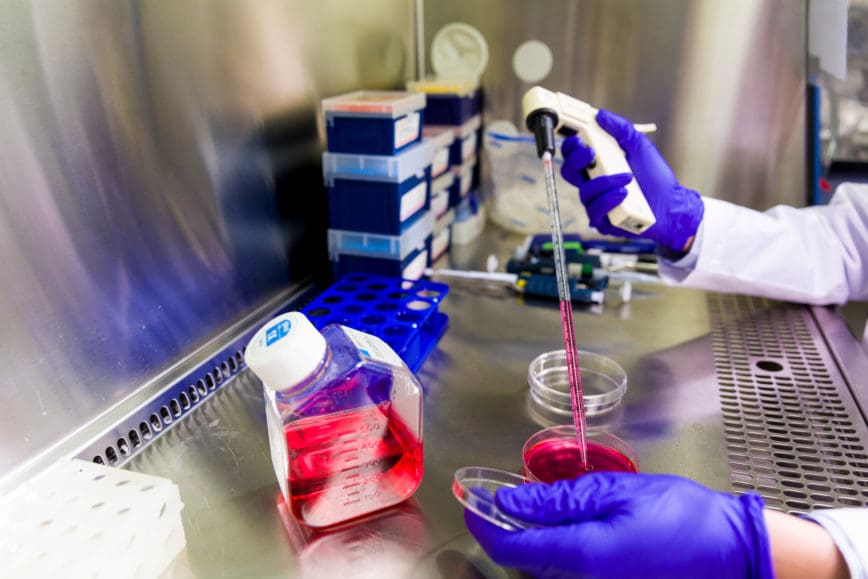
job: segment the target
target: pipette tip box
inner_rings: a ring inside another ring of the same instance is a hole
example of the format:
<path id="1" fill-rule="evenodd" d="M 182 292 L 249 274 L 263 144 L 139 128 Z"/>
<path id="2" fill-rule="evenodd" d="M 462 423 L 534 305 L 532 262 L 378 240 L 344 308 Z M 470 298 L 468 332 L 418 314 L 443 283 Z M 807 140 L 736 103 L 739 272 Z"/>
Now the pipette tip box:
<path id="1" fill-rule="evenodd" d="M 323 166 L 324 180 L 328 189 L 330 220 L 331 227 L 336 229 L 388 234 L 400 234 L 407 222 L 420 212 L 430 207 L 430 173 L 432 150 L 430 143 L 419 143 L 394 156 L 350 154 L 323 152 Z"/>
<path id="2" fill-rule="evenodd" d="M 477 156 L 473 156 L 467 161 L 461 164 L 452 166 L 451 170 L 455 178 L 450 189 L 450 198 L 449 203 L 450 207 L 455 207 L 459 205 L 464 198 L 465 200 L 473 187 L 475 166 L 478 164 Z"/>
<path id="3" fill-rule="evenodd" d="M 455 136 L 453 132 L 449 131 L 443 131 L 439 133 L 431 135 L 425 137 L 425 141 L 430 143 L 432 150 L 431 177 L 435 178 L 447 172 L 451 165 L 450 161 L 451 147 L 455 140 Z"/>
<path id="4" fill-rule="evenodd" d="M 391 276 L 356 273 L 344 276 L 318 296 L 302 310 L 318 329 L 333 323 L 344 325 L 379 337 L 388 343 L 413 371 L 417 371 L 448 327 L 448 317 L 439 310 L 439 305 L 448 292 L 448 285 L 425 280 L 411 281 Z"/>
<path id="5" fill-rule="evenodd" d="M 346 254 L 339 254 L 333 262 L 333 274 L 337 278 L 353 273 L 372 273 L 409 279 L 420 279 L 428 262 L 427 238 L 423 247 L 414 249 L 408 256 L 402 259 L 395 259 L 384 257 L 369 256 Z"/>
<path id="6" fill-rule="evenodd" d="M 426 105 L 425 114 L 427 123 L 435 125 L 461 125 L 480 112 L 481 104 L 481 95 L 476 81 L 457 80 L 435 80 L 411 81 L 406 84 L 409 91 L 424 93 L 426 97 Z"/>
<path id="7" fill-rule="evenodd" d="M 451 132 L 454 136 L 454 140 L 450 148 L 450 163 L 454 166 L 465 162 L 475 156 L 477 152 L 481 128 L 481 115 L 477 115 L 460 125 L 455 126 L 445 125 L 426 125 L 423 131 L 426 137 L 438 135 L 445 131 Z"/>
<path id="8" fill-rule="evenodd" d="M 321 101 L 326 123 L 328 149 L 333 152 L 393 155 L 421 140 L 426 97 L 424 93 L 395 91 L 367 91 L 363 90 L 325 99 Z"/>
<path id="9" fill-rule="evenodd" d="M 448 210 L 450 206 L 450 197 L 453 184 L 456 179 L 454 174 L 449 172 L 433 180 L 431 190 L 432 190 L 430 208 L 431 211 L 437 219 L 441 218 Z"/>
<path id="10" fill-rule="evenodd" d="M 448 251 L 451 245 L 451 234 L 452 228 L 455 218 L 455 209 L 448 209 L 443 215 L 436 220 L 433 233 L 430 239 L 429 250 L 429 267 L 433 265 L 436 261 Z"/>
<path id="11" fill-rule="evenodd" d="M 428 240 L 434 231 L 434 217 L 430 211 L 424 211 L 411 219 L 399 235 L 388 235 L 365 232 L 329 229 L 328 234 L 329 255 L 332 262 L 335 277 L 339 278 L 350 273 L 364 272 L 411 279 L 421 278 L 428 261 Z"/>

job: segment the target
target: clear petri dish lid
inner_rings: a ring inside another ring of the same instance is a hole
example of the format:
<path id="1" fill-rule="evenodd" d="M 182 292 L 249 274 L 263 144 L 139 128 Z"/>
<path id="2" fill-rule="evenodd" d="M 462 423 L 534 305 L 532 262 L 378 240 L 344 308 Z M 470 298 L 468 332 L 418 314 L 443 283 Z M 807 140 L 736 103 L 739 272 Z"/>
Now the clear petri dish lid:
<path id="1" fill-rule="evenodd" d="M 580 350 L 578 354 L 586 416 L 598 416 L 611 411 L 619 405 L 627 389 L 627 375 L 621 366 L 607 357 Z M 542 354 L 532 361 L 528 370 L 528 381 L 532 398 L 539 405 L 552 412 L 565 416 L 572 416 L 572 411 L 568 371 L 564 349 Z"/>
<path id="2" fill-rule="evenodd" d="M 452 488 L 453 495 L 462 505 L 492 524 L 509 531 L 516 531 L 536 526 L 509 516 L 499 509 L 495 503 L 494 496 L 498 489 L 505 488 L 513 488 L 533 481 L 520 475 L 505 471 L 484 467 L 462 467 L 455 472 Z"/>

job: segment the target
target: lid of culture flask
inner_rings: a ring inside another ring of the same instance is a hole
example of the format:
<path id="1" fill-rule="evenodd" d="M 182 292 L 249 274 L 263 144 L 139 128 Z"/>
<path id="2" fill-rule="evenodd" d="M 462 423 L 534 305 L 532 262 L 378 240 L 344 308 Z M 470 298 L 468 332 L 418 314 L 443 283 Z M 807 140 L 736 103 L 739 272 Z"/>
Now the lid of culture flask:
<path id="1" fill-rule="evenodd" d="M 272 319 L 255 334 L 248 345 L 245 354 L 245 362 L 270 390 L 284 390 L 292 387 L 304 380 L 318 368 L 326 353 L 326 340 L 303 313 L 291 312 Z"/>

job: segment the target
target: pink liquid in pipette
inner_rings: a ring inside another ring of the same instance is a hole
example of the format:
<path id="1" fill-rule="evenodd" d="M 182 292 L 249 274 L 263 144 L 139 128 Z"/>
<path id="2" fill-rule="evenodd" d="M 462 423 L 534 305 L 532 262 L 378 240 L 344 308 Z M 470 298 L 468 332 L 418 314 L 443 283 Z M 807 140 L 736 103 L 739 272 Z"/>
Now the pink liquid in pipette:
<path id="1" fill-rule="evenodd" d="M 563 332 L 565 339 L 565 349 L 570 388 L 571 402 L 574 424 L 577 434 L 579 469 L 586 472 L 591 470 L 590 458 L 585 450 L 587 446 L 583 393 L 577 349 L 575 343 L 571 302 L 560 301 L 560 306 Z"/>
<path id="2" fill-rule="evenodd" d="M 526 452 L 524 459 L 526 475 L 530 475 L 542 482 L 549 483 L 559 480 L 572 479 L 590 472 L 608 471 L 637 473 L 639 468 L 625 455 L 610 447 L 591 441 L 586 443 L 588 467 L 582 468 L 580 462 L 581 450 L 577 439 L 563 438 L 562 439 L 546 440 L 537 443 Z"/>
<path id="3" fill-rule="evenodd" d="M 288 450 L 288 485 L 291 509 L 295 517 L 310 526 L 322 527 L 394 505 L 408 498 L 420 484 L 423 473 L 422 441 L 413 434 L 391 407 L 391 401 L 376 405 L 297 421 L 285 428 Z"/>
<path id="4" fill-rule="evenodd" d="M 579 452 L 579 468 L 585 471 L 589 469 L 587 450 L 585 412 L 577 347 L 575 337 L 571 298 L 566 260 L 563 245 L 563 236 L 560 218 L 552 155 L 545 151 L 542 158 L 550 220 L 555 268 L 561 314 L 562 326 L 571 396 L 571 402 Z"/>

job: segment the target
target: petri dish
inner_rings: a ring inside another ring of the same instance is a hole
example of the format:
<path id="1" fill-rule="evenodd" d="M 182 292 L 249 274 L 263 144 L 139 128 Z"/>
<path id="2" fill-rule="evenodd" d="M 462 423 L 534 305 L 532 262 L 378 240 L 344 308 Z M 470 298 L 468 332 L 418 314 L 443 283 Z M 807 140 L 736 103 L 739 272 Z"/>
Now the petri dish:
<path id="1" fill-rule="evenodd" d="M 609 471 L 638 473 L 639 469 L 639 457 L 630 445 L 621 439 L 605 431 L 589 429 L 586 435 L 589 470 L 583 470 L 580 466 L 580 453 L 575 427 L 571 425 L 560 425 L 541 430 L 530 437 L 522 449 L 523 473 L 529 481 L 550 483 L 559 480 L 572 479 L 587 473 Z"/>
<path id="2" fill-rule="evenodd" d="M 513 531 L 530 528 L 534 525 L 509 516 L 501 511 L 497 506 L 494 500 L 494 495 L 500 488 L 513 488 L 532 481 L 520 475 L 505 471 L 484 467 L 462 467 L 455 472 L 452 488 L 453 496 L 465 507 L 489 522 L 506 530 Z"/>
<path id="3" fill-rule="evenodd" d="M 619 405 L 627 389 L 627 375 L 621 366 L 609 358 L 598 354 L 580 350 L 578 354 L 586 416 L 598 416 L 611 411 Z M 572 411 L 568 371 L 566 361 L 566 354 L 563 349 L 541 354 L 532 361 L 528 370 L 528 381 L 532 398 L 535 402 L 548 410 L 564 416 L 572 416 Z"/>

